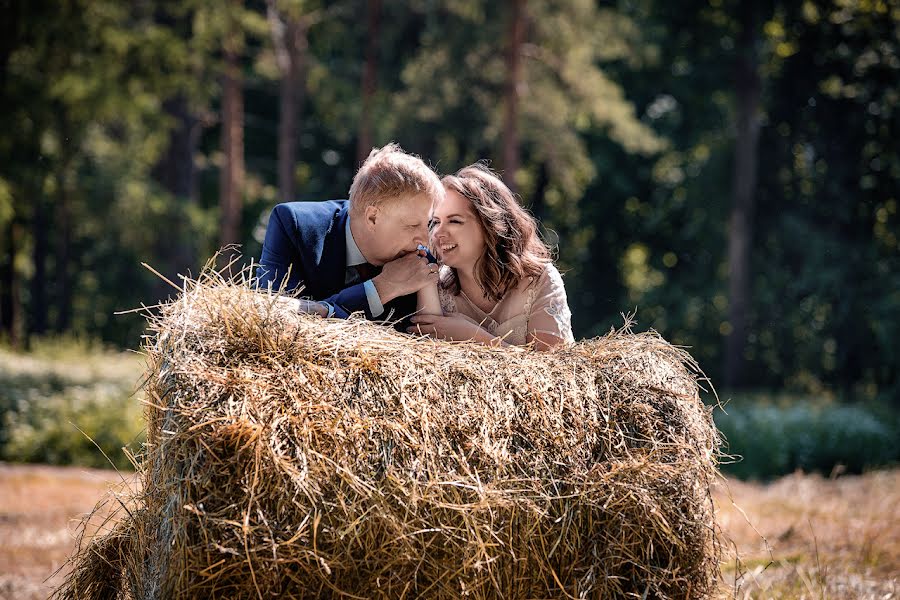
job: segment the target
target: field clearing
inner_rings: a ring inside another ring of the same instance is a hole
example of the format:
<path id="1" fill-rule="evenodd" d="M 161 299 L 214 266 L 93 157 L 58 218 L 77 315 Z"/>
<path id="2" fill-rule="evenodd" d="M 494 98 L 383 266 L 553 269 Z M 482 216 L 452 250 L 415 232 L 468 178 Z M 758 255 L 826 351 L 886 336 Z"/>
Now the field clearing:
<path id="1" fill-rule="evenodd" d="M 721 597 L 790 599 L 845 598 L 892 600 L 900 596 L 900 469 L 829 479 L 815 475 L 793 474 L 766 485 L 733 481 L 714 490 L 719 523 L 729 541 L 728 560 L 723 569 L 726 582 Z M 76 526 L 80 517 L 91 509 L 106 489 L 122 481 L 115 472 L 82 468 L 0 464 L 0 599 L 32 600 L 46 598 L 62 577 L 54 574 L 74 547 Z M 735 566 L 735 547 L 742 558 Z"/>

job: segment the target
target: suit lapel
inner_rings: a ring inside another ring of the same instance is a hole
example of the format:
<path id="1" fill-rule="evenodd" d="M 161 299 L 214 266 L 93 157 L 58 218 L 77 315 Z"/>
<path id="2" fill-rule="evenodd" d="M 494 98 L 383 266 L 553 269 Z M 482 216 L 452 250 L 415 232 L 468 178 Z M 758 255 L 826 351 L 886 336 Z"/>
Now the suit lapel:
<path id="1" fill-rule="evenodd" d="M 346 225 L 348 217 L 348 203 L 345 203 L 339 210 L 335 212 L 329 227 L 326 231 L 323 239 L 322 250 L 319 261 L 321 280 L 329 295 L 337 292 L 344 288 L 346 268 Z"/>

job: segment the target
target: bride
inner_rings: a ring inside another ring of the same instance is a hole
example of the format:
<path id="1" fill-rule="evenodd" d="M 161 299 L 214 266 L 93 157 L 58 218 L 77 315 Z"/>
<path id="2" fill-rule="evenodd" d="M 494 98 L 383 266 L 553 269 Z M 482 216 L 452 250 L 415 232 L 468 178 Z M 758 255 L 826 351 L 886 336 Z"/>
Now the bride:
<path id="1" fill-rule="evenodd" d="M 552 262 L 548 248 L 539 238 L 535 219 L 519 205 L 510 189 L 484 165 L 474 164 L 442 179 L 446 194 L 434 207 L 430 223 L 430 243 L 442 265 L 437 284 L 422 289 L 418 294 L 418 314 L 411 318 L 414 325 L 407 330 L 447 340 L 473 340 L 489 345 L 532 345 L 535 349 L 544 350 L 573 342 L 571 316 L 561 275 Z"/>

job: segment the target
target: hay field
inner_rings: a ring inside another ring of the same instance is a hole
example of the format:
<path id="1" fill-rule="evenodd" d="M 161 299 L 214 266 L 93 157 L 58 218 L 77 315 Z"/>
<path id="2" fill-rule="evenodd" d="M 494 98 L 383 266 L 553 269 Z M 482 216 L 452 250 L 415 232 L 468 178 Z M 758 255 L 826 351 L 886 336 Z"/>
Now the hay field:
<path id="1" fill-rule="evenodd" d="M 889 600 L 900 597 L 900 469 L 829 479 L 814 475 L 795 474 L 766 485 L 734 481 L 715 490 L 720 525 L 744 556 L 736 598 L 812 599 L 816 598 Z M 45 598 L 61 577 L 50 577 L 74 546 L 74 520 L 89 510 L 107 487 L 120 481 L 113 471 L 0 464 L 0 599 L 33 600 Z M 729 580 L 720 597 L 732 598 L 736 571 L 733 564 L 725 566 L 725 575 Z M 733 504 L 732 500 L 749 517 L 749 522 Z"/>

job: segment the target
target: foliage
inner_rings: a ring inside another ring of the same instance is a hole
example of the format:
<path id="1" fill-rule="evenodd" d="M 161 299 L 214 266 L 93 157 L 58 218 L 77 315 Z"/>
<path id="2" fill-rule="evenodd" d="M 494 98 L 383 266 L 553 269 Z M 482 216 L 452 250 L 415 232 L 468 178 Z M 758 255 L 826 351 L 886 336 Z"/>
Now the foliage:
<path id="1" fill-rule="evenodd" d="M 886 3 L 807 1 L 800 3 L 758 3 L 763 102 L 754 237 L 752 241 L 752 288 L 749 341 L 745 353 L 748 376 L 755 385 L 801 393 L 839 392 L 846 400 L 882 399 L 896 406 L 900 399 L 896 343 L 900 318 L 900 254 L 897 250 L 896 180 L 900 167 L 895 140 L 897 135 L 896 100 L 900 92 L 900 47 L 896 46 L 900 11 Z M 608 224 L 597 231 L 590 251 L 619 266 L 606 283 L 623 287 L 626 295 L 607 294 L 588 277 L 587 306 L 572 309 L 575 314 L 593 309 L 608 315 L 614 306 L 639 307 L 638 318 L 676 342 L 690 346 L 708 374 L 717 382 L 722 368 L 722 341 L 729 332 L 726 258 L 728 213 L 731 201 L 735 47 L 737 2 L 630 3 L 622 6 L 667 59 L 638 70 L 626 65 L 616 73 L 654 127 L 672 143 L 652 166 L 613 150 L 614 172 L 587 194 L 605 193 L 615 198 L 595 203 L 590 222 Z M 598 139 L 597 148 L 608 157 L 610 144 Z M 597 322 L 595 332 L 609 327 L 608 320 Z"/>
<path id="2" fill-rule="evenodd" d="M 715 413 L 716 423 L 728 443 L 725 452 L 735 457 L 735 462 L 723 466 L 724 471 L 740 478 L 769 479 L 800 469 L 807 472 L 815 471 L 828 475 L 837 468 L 855 473 L 871 468 L 898 463 L 900 459 L 896 441 L 900 436 L 900 421 L 895 416 L 884 418 L 884 410 L 813 401 L 808 399 L 784 398 L 779 402 L 751 400 L 745 398 L 725 406 L 725 411 Z"/>
<path id="3" fill-rule="evenodd" d="M 638 119 L 621 86 L 606 75 L 601 63 L 619 59 L 640 43 L 638 30 L 628 18 L 615 11 L 598 9 L 594 2 L 580 0 L 560 3 L 533 3 L 528 6 L 532 30 L 525 52 L 527 77 L 522 102 L 522 152 L 528 159 L 529 168 L 515 175 L 524 196 L 533 200 L 537 197 L 560 209 L 558 218 L 577 215 L 578 201 L 596 171 L 587 154 L 582 133 L 591 129 L 605 131 L 612 141 L 633 153 L 653 154 L 665 145 L 652 129 Z M 501 51 L 510 11 L 505 3 L 451 3 L 428 14 L 420 47 L 401 72 L 405 86 L 391 110 L 398 129 L 447 166 L 447 171 L 482 158 L 499 156 L 502 139 L 503 86 L 507 76 Z M 546 169 L 546 190 L 539 190 L 540 168 Z"/>
<path id="4" fill-rule="evenodd" d="M 110 464 L 104 454 L 120 469 L 130 468 L 130 463 L 122 448 L 138 449 L 143 440 L 141 395 L 137 392 L 142 361 L 135 355 L 112 352 L 75 339 L 43 339 L 36 341 L 34 353 L 20 354 L 0 348 L 0 413 L 4 414 L 0 427 L 0 458 L 13 461 L 79 465 L 109 468 Z"/>
<path id="5" fill-rule="evenodd" d="M 27 394 L 20 398 L 15 410 L 6 414 L 7 443 L 3 449 L 3 459 L 13 461 L 64 465 L 73 464 L 101 468 L 110 468 L 111 464 L 119 469 L 131 469 L 131 464 L 122 447 L 130 447 L 133 452 L 139 448 L 142 441 L 141 412 L 138 400 L 116 385 L 77 387 L 51 395 Z"/>
<path id="6" fill-rule="evenodd" d="M 276 200 L 279 77 L 265 15 L 267 2 L 66 0 L 62 2 L 13 0 L 1 27 L 0 64 L 0 318 L 5 337 L 22 340 L 51 331 L 98 337 L 122 347 L 136 347 L 144 323 L 138 316 L 113 314 L 164 298 L 173 290 L 139 264 L 146 261 L 177 283 L 176 273 L 197 269 L 217 245 L 222 45 L 226 30 L 239 27 L 244 76 L 246 181 L 242 233 L 246 258 L 258 257 L 268 212 Z M 577 335 L 590 336 L 606 331 L 637 307 L 639 323 L 690 349 L 712 380 L 718 382 L 728 321 L 727 221 L 731 204 L 739 1 L 735 0 L 529 1 L 521 96 L 519 192 L 542 221 L 564 272 Z M 890 3 L 849 0 L 768 1 L 755 4 L 763 95 L 746 371 L 755 385 L 799 393 L 837 393 L 846 400 L 900 402 L 900 255 L 896 182 L 900 177 L 898 101 L 900 97 L 900 9 Z M 448 173 L 476 159 L 500 159 L 509 4 L 474 0 L 418 1 L 381 4 L 377 84 L 372 104 L 374 144 L 395 140 Z M 370 40 L 362 0 L 278 3 L 283 10 L 309 17 L 306 93 L 297 138 L 296 186 L 301 200 L 345 197 L 355 168 L 365 50 Z M 191 191 L 174 192 L 160 174 L 162 163 L 191 162 Z M 173 138 L 187 122 L 194 142 L 186 159 L 174 152 Z M 171 108 L 176 100 L 184 103 L 183 121 Z"/>

